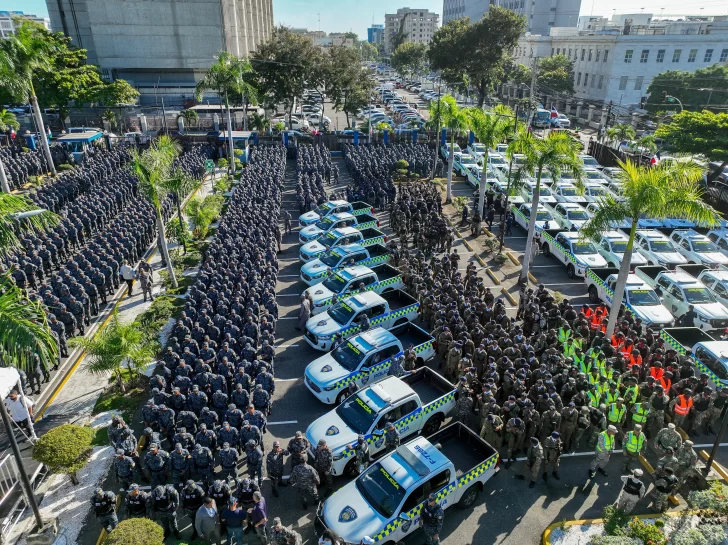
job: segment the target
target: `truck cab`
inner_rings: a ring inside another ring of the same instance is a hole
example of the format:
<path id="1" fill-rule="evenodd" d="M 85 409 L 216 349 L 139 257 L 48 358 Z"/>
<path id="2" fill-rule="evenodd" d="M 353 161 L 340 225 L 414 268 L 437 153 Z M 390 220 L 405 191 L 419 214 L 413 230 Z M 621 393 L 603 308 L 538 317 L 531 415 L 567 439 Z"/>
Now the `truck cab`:
<path id="1" fill-rule="evenodd" d="M 623 260 L 629 239 L 626 235 L 618 231 L 608 231 L 603 234 L 598 243 L 598 248 L 599 252 L 607 262 L 608 267 L 620 267 Z M 646 265 L 647 261 L 642 255 L 637 252 L 633 251 L 631 255 L 630 266 L 635 266 Z"/>
<path id="2" fill-rule="evenodd" d="M 660 335 L 667 343 L 671 347 L 684 356 L 688 349 L 692 351 L 692 359 L 699 373 L 706 373 L 716 386 L 728 387 L 728 341 L 717 340 L 701 329 L 693 327 L 680 327 L 676 328 L 666 328 L 661 331 Z"/>
<path id="3" fill-rule="evenodd" d="M 319 221 L 300 230 L 299 235 L 299 240 L 301 244 L 306 244 L 321 237 L 334 229 L 349 227 L 354 227 L 360 229 L 367 227 L 374 227 L 379 225 L 378 221 L 373 216 L 366 214 L 355 216 L 349 212 L 331 214 Z"/>
<path id="4" fill-rule="evenodd" d="M 475 158 L 467 154 L 456 154 L 454 158 L 454 169 L 457 174 L 463 176 L 467 176 L 467 169 L 471 166 L 478 166 Z"/>
<path id="5" fill-rule="evenodd" d="M 538 204 L 536 222 L 534 229 L 537 234 L 546 229 L 550 229 L 556 227 L 556 223 L 550 211 L 545 207 Z M 512 207 L 514 214 L 516 223 L 525 230 L 528 231 L 531 214 L 531 201 L 524 203 L 517 207 Z"/>
<path id="6" fill-rule="evenodd" d="M 680 271 L 666 271 L 658 274 L 655 280 L 655 288 L 659 288 L 663 298 L 663 302 L 676 318 L 679 318 L 688 311 L 688 307 L 692 305 L 697 315 L 693 325 L 704 330 L 720 329 L 728 327 L 728 308 L 718 302 L 709 289 L 690 274 Z"/>
<path id="7" fill-rule="evenodd" d="M 559 202 L 559 203 L 548 205 L 551 210 L 556 221 L 561 228 L 572 231 L 578 231 L 591 217 L 589 213 L 585 208 L 578 204 L 570 202 Z"/>
<path id="8" fill-rule="evenodd" d="M 586 200 L 583 192 L 575 185 L 568 182 L 560 181 L 551 188 L 557 201 L 561 203 L 575 203 L 582 202 Z"/>
<path id="9" fill-rule="evenodd" d="M 484 144 L 476 143 L 472 143 L 467 146 L 466 151 L 469 154 L 474 158 L 479 165 L 483 165 L 483 157 L 487 150 L 486 146 Z"/>
<path id="10" fill-rule="evenodd" d="M 674 242 L 678 252 L 684 256 L 689 263 L 706 265 L 712 268 L 716 268 L 720 265 L 728 265 L 728 256 L 721 253 L 718 247 L 708 237 L 697 232 L 691 229 L 686 230 L 676 230 L 671 233 L 670 238 Z"/>
<path id="11" fill-rule="evenodd" d="M 373 214 L 374 210 L 369 204 L 360 201 L 353 203 L 343 200 L 330 200 L 320 205 L 317 209 L 305 213 L 299 217 L 299 224 L 302 228 L 317 223 L 322 219 L 336 213 L 350 213 L 353 215 L 358 215 L 362 213 L 368 213 Z"/>
<path id="12" fill-rule="evenodd" d="M 687 260 L 682 254 L 678 252 L 673 243 L 668 236 L 661 232 L 656 230 L 638 230 L 635 234 L 635 247 L 638 253 L 644 256 L 650 265 L 661 266 L 669 269 L 673 269 L 679 265 L 687 264 Z"/>
<path id="13" fill-rule="evenodd" d="M 728 269 L 722 267 L 719 269 L 706 269 L 699 273 L 698 280 L 710 290 L 719 302 L 728 308 Z"/>
<path id="14" fill-rule="evenodd" d="M 539 203 L 555 203 L 558 201 L 550 188 L 546 185 L 542 182 L 539 188 Z M 536 185 L 536 181 L 532 180 L 526 180 L 522 187 L 520 192 L 522 197 L 528 203 L 532 203 L 533 195 Z"/>

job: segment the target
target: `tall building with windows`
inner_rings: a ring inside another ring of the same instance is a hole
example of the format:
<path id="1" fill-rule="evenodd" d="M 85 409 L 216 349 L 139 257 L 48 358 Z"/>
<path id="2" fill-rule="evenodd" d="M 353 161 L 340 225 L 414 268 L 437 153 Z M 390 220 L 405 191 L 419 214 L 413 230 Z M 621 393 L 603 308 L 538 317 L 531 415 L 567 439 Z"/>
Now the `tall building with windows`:
<path id="1" fill-rule="evenodd" d="M 491 6 L 498 6 L 512 10 L 526 17 L 526 32 L 544 35 L 548 34 L 550 28 L 557 27 L 568 27 L 576 24 L 580 13 L 581 0 L 443 0 L 443 25 L 451 20 L 469 16 L 471 22 L 477 21 L 485 15 Z"/>
<path id="2" fill-rule="evenodd" d="M 15 28 L 13 18 L 17 17 L 37 22 L 43 25 L 46 29 L 51 30 L 50 19 L 41 17 L 31 14 L 26 14 L 21 11 L 0 11 L 0 38 L 7 38 L 15 33 Z"/>
<path id="3" fill-rule="evenodd" d="M 98 65 L 105 79 L 126 79 L 142 93 L 184 95 L 196 84 L 221 50 L 243 57 L 250 55 L 273 31 L 273 0 L 46 0 L 52 27 L 71 37 L 74 45 L 87 49 L 89 62 Z"/>
<path id="4" fill-rule="evenodd" d="M 515 62 L 530 66 L 534 57 L 542 58 L 562 54 L 574 61 L 574 99 L 599 104 L 613 103 L 621 106 L 638 107 L 643 99 L 653 101 L 646 93 L 653 77 L 668 70 L 692 71 L 718 63 L 728 63 L 728 21 L 717 18 L 691 18 L 681 21 L 655 21 L 650 14 L 614 15 L 610 20 L 602 18 L 581 18 L 578 28 L 552 28 L 550 35 L 532 35 L 522 37 L 514 53 Z M 542 94 L 548 94 L 548 89 L 540 89 Z"/>
<path id="5" fill-rule="evenodd" d="M 396 10 L 396 14 L 385 14 L 384 37 L 385 50 L 387 54 L 392 54 L 392 40 L 401 27 L 407 34 L 406 42 L 424 43 L 429 45 L 435 32 L 439 27 L 439 15 L 428 10 L 424 9 L 414 9 L 407 7 Z"/>
<path id="6" fill-rule="evenodd" d="M 372 44 L 381 43 L 384 41 L 384 25 L 378 24 L 372 24 L 372 26 L 367 29 L 367 41 Z"/>

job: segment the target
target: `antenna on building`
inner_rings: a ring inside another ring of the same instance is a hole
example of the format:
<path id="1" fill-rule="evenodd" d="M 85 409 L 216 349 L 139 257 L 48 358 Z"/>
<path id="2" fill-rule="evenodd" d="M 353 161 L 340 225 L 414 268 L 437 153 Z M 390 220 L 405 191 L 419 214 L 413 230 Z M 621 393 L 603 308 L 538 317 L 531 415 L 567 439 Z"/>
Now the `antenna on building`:
<path id="1" fill-rule="evenodd" d="M 321 22 L 320 21 L 320 12 L 318 12 L 318 30 L 320 31 Z"/>

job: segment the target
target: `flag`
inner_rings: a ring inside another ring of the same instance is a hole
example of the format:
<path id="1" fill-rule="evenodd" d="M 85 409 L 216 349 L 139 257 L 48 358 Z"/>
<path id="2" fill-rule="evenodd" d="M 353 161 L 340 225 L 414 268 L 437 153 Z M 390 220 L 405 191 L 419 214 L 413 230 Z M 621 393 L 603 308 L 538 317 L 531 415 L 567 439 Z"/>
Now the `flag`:
<path id="1" fill-rule="evenodd" d="M 552 106 L 551 113 L 551 118 L 558 118 L 559 114 L 555 106 Z"/>

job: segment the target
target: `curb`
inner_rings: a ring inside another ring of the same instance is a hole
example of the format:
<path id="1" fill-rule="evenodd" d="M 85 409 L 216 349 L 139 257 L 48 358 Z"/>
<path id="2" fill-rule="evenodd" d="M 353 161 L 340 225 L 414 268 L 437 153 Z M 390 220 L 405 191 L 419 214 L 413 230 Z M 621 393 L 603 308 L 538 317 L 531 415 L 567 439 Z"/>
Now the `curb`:
<path id="1" fill-rule="evenodd" d="M 529 280 L 534 284 L 538 284 L 539 283 L 537 279 L 529 272 L 528 275 Z"/>
<path id="2" fill-rule="evenodd" d="M 491 268 L 487 267 L 485 270 L 488 275 L 493 281 L 496 285 L 500 285 L 501 281 L 497 278 L 495 274 L 492 270 Z"/>
<path id="3" fill-rule="evenodd" d="M 476 255 L 475 256 L 476 259 L 482 267 L 486 267 L 487 269 L 487 266 L 485 262 L 480 256 Z"/>
<path id="4" fill-rule="evenodd" d="M 516 300 L 505 288 L 501 288 L 501 292 L 509 301 L 512 305 L 517 305 L 517 301 Z"/>
<path id="5" fill-rule="evenodd" d="M 473 248 L 472 247 L 466 239 L 462 238 L 461 239 L 463 243 L 470 252 L 474 252 Z"/>
<path id="6" fill-rule="evenodd" d="M 509 251 L 508 251 L 504 253 L 506 254 L 506 255 L 511 261 L 514 265 L 521 265 L 521 264 L 515 256 Z"/>
<path id="7" fill-rule="evenodd" d="M 603 524 L 605 519 L 599 518 L 596 519 L 584 519 L 559 522 L 549 525 L 544 531 L 541 541 L 542 545 L 551 545 L 550 536 L 553 530 L 563 527 L 568 527 L 586 525 Z M 667 512 L 659 514 L 658 513 L 648 514 L 634 515 L 630 518 L 645 519 L 659 519 L 668 516 L 681 516 L 685 514 L 685 510 L 680 512 L 672 513 Z"/>

